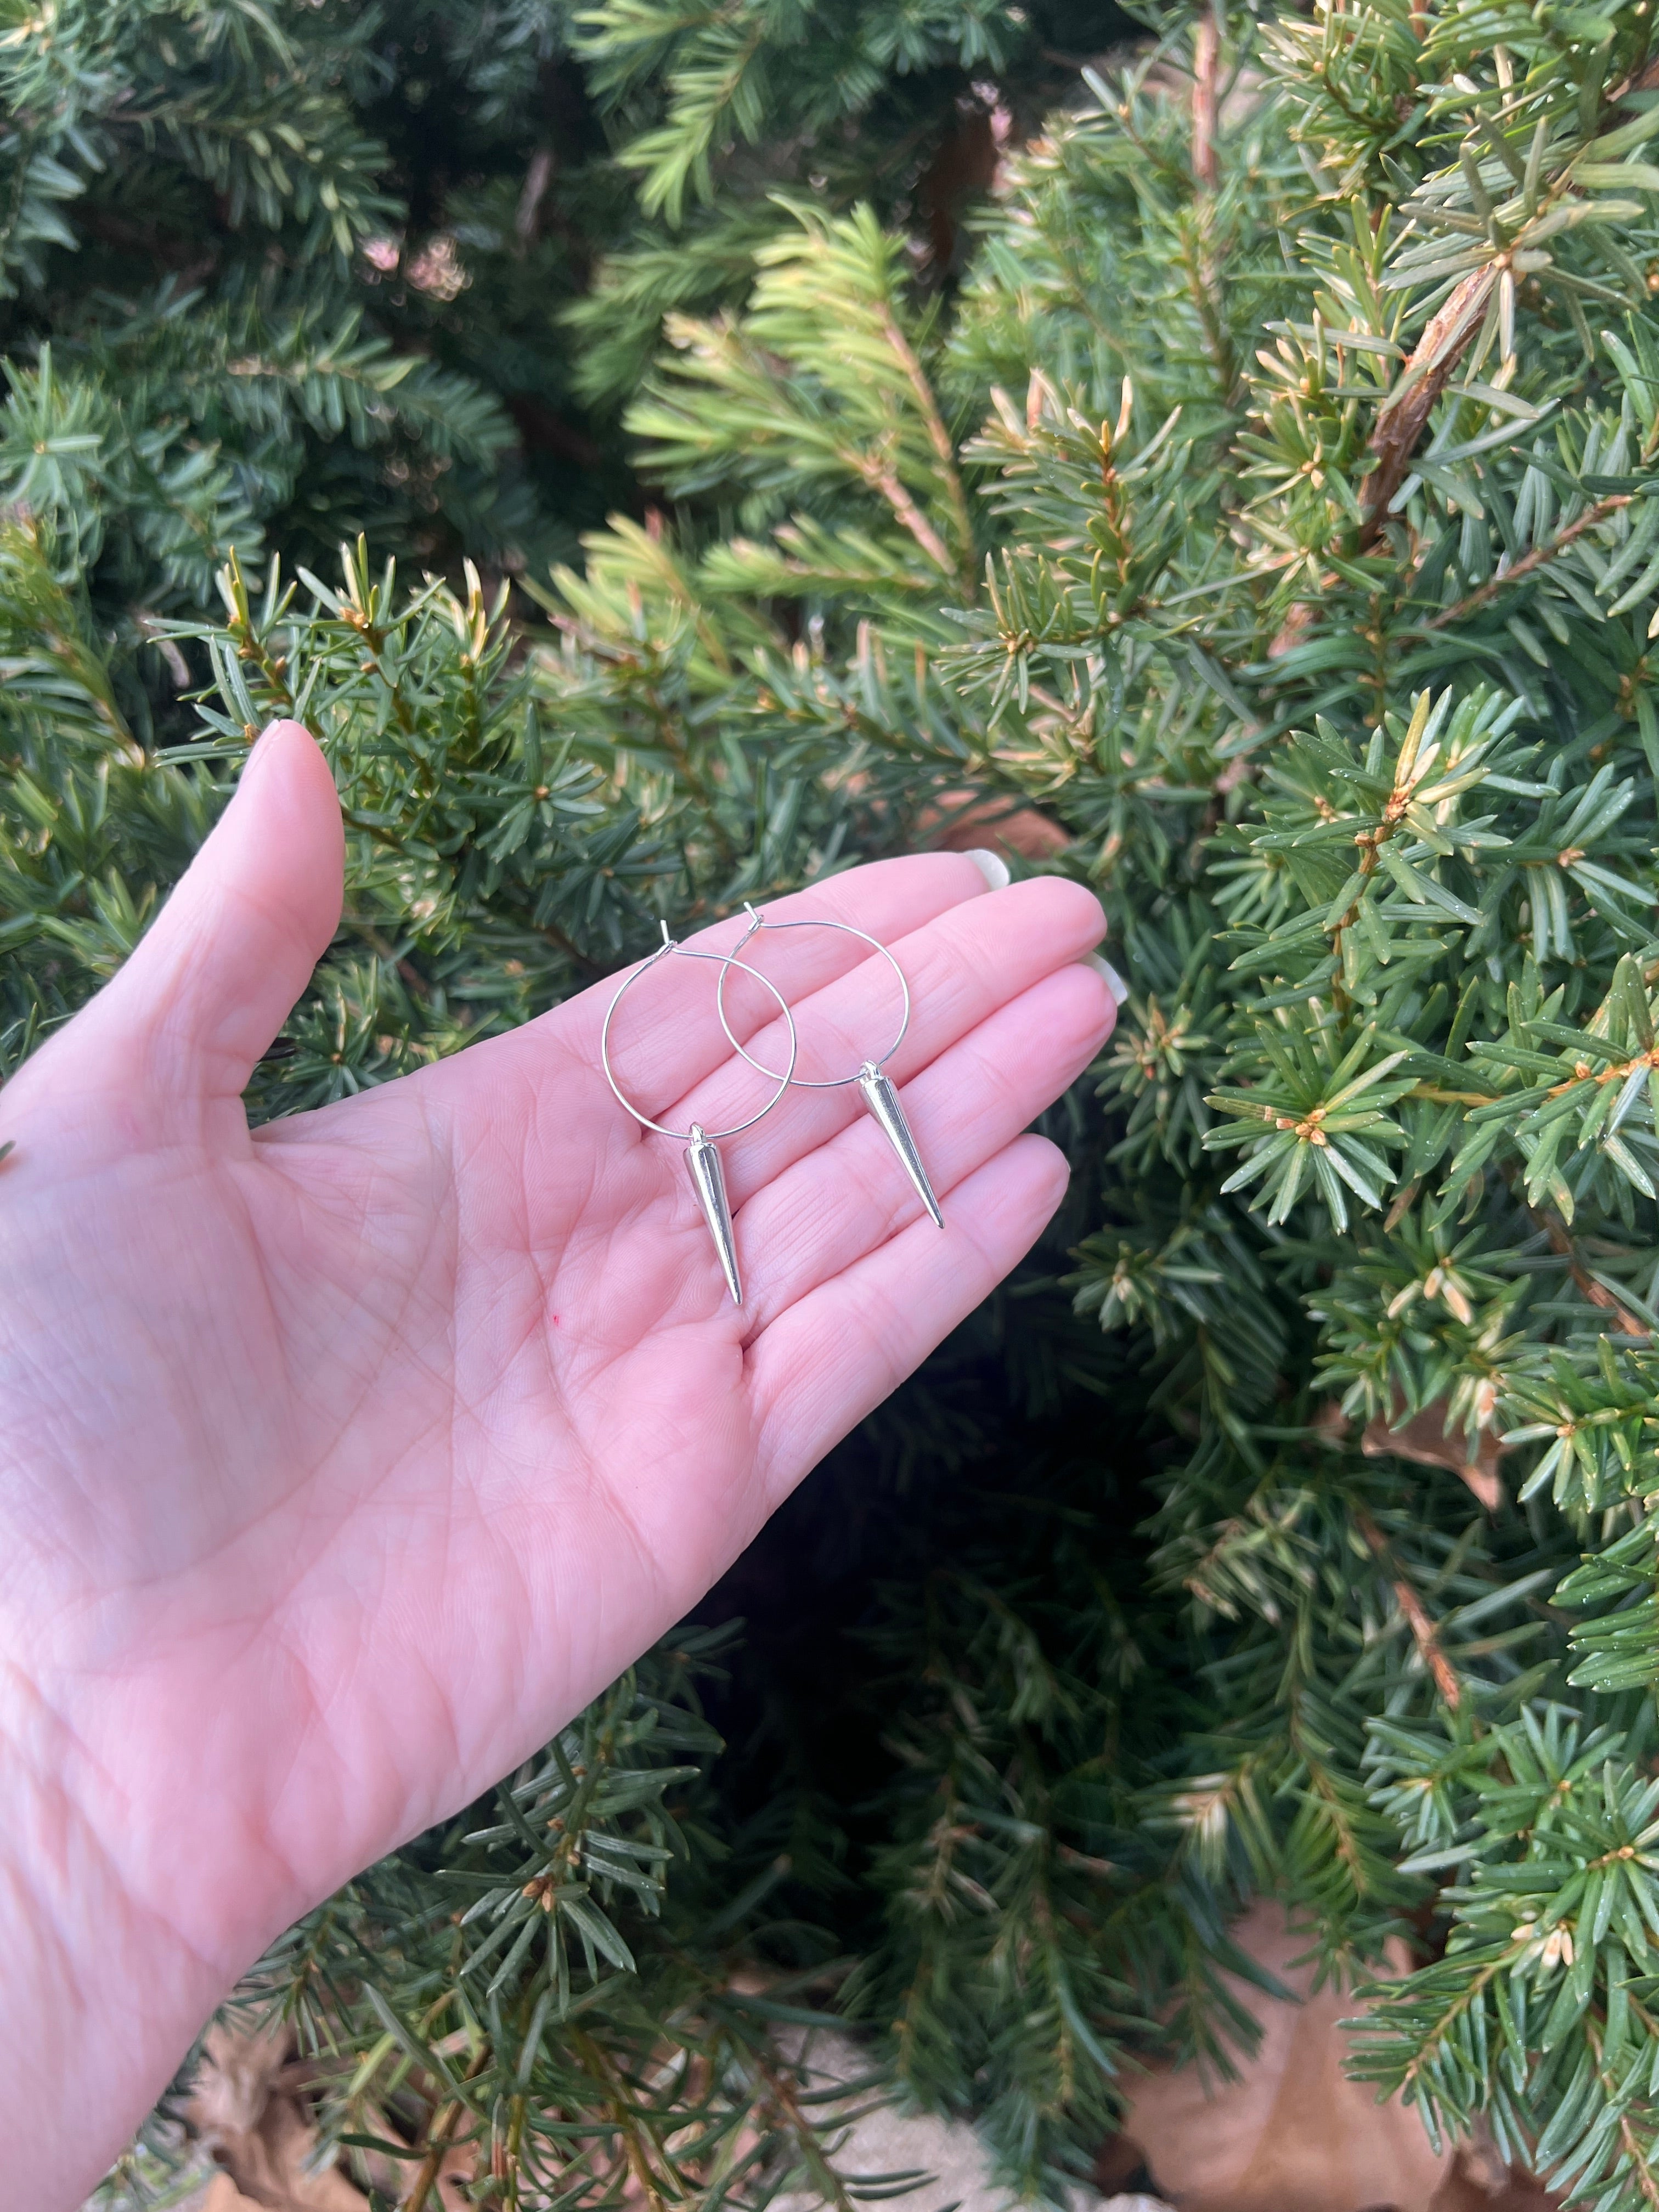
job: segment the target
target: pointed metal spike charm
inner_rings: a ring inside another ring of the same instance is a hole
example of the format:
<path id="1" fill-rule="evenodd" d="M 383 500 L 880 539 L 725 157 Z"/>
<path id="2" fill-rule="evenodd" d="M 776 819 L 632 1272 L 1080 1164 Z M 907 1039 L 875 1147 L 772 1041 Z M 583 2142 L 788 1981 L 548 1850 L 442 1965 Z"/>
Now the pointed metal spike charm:
<path id="1" fill-rule="evenodd" d="M 693 1124 L 687 1158 L 688 1170 L 719 1253 L 721 1267 L 734 1303 L 741 1308 L 743 1302 L 730 1207 L 720 1156 L 714 1143 L 706 1136 L 700 1126 Z"/>
<path id="2" fill-rule="evenodd" d="M 857 1081 L 867 1107 L 882 1128 L 905 1169 L 933 1221 L 942 1229 L 944 1225 L 942 1212 L 921 1158 L 912 1133 L 893 1085 L 873 1063 L 866 1062 Z"/>

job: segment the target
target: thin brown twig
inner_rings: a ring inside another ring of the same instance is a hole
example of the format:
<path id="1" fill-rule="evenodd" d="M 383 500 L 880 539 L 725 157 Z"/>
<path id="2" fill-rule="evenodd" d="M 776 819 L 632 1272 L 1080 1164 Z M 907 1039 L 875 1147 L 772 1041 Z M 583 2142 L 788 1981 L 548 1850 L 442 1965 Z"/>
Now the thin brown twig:
<path id="1" fill-rule="evenodd" d="M 925 552 L 947 576 L 958 580 L 960 572 L 948 549 L 917 505 L 890 465 L 873 456 L 854 457 L 854 465 L 867 483 L 887 501 L 896 516 Z"/>
<path id="2" fill-rule="evenodd" d="M 1396 1571 L 1387 1539 L 1369 1514 L 1362 1510 L 1356 1516 L 1359 1529 L 1372 1553 L 1389 1569 L 1391 1586 L 1419 1651 L 1432 1677 L 1442 1698 L 1450 1710 L 1456 1711 L 1461 1705 L 1462 1689 L 1456 1673 L 1440 1644 L 1436 1628 L 1409 1579 Z"/>
<path id="3" fill-rule="evenodd" d="M 939 464 L 963 552 L 959 569 L 946 561 L 947 573 L 957 574 L 971 598 L 975 588 L 972 526 L 956 461 L 955 447 L 939 409 L 933 387 L 920 360 L 890 310 L 883 311 L 882 334 L 901 363 L 917 402 Z"/>
<path id="4" fill-rule="evenodd" d="M 1631 1313 L 1607 1287 L 1587 1270 L 1579 1256 L 1577 1248 L 1566 1226 L 1552 1209 L 1529 1209 L 1544 1230 L 1552 1250 L 1566 1261 L 1571 1279 L 1589 1302 L 1603 1310 L 1616 1314 L 1623 1334 L 1644 1338 L 1650 1333 L 1647 1326 Z"/>
<path id="5" fill-rule="evenodd" d="M 765 2083 L 774 2113 L 781 2118 L 793 2139 L 812 2179 L 827 2203 L 833 2203 L 840 2212 L 854 2212 L 853 2202 L 838 2172 L 823 2152 L 821 2132 L 804 2113 L 794 2082 L 781 2069 L 757 2055 L 755 2063 Z"/>
<path id="6" fill-rule="evenodd" d="M 1455 624 L 1498 596 L 1504 589 L 1559 556 L 1579 537 L 1632 502 L 1632 494 L 1615 494 L 1596 501 L 1545 544 L 1535 547 L 1502 574 L 1496 575 L 1424 625 L 1428 630 L 1437 630 Z"/>
<path id="7" fill-rule="evenodd" d="M 573 2029 L 570 2038 L 572 2047 L 597 2079 L 605 2085 L 611 2117 L 622 2138 L 628 2165 L 635 2186 L 644 2197 L 651 2212 L 667 2212 L 667 2202 L 659 2177 L 653 2169 L 641 2129 L 628 2104 L 625 2090 L 601 2046 L 589 2033 Z"/>
<path id="8" fill-rule="evenodd" d="M 459 2098 L 447 2104 L 436 2113 L 428 2133 L 425 2154 L 412 2179 L 409 2194 L 404 2200 L 404 2212 L 422 2212 L 438 2179 L 442 2162 L 465 2106 Z M 470 2083 L 485 2069 L 492 2054 L 487 2041 L 479 2047 L 464 2079 Z"/>
<path id="9" fill-rule="evenodd" d="M 1645 2150 L 1638 2138 L 1626 2110 L 1620 2110 L 1618 2130 L 1620 2142 L 1631 2162 L 1632 2172 L 1645 2205 L 1659 2208 L 1659 2180 L 1653 2172 L 1651 2145 Z M 1598 2080 L 1611 2105 L 1618 2106 L 1621 2088 L 1604 2062 L 1605 2041 L 1594 2020 L 1587 2022 L 1586 2032 Z"/>

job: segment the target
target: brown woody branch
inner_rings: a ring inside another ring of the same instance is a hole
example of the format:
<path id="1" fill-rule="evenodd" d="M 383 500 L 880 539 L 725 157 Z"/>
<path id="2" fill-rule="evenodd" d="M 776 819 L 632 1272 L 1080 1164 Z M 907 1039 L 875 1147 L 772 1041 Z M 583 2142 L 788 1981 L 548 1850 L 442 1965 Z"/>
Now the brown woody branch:
<path id="1" fill-rule="evenodd" d="M 1206 192 L 1215 191 L 1218 173 L 1215 139 L 1218 112 L 1217 83 L 1219 52 L 1219 37 L 1213 15 L 1206 12 L 1200 20 L 1194 42 L 1194 77 L 1192 106 L 1192 162 L 1195 179 Z"/>
<path id="2" fill-rule="evenodd" d="M 1409 471 L 1409 464 L 1431 413 L 1481 325 L 1500 267 L 1494 259 L 1465 275 L 1424 331 L 1394 392 L 1380 412 L 1369 444 L 1378 465 L 1366 482 L 1364 544 L 1373 544 L 1383 529 L 1392 500 Z"/>

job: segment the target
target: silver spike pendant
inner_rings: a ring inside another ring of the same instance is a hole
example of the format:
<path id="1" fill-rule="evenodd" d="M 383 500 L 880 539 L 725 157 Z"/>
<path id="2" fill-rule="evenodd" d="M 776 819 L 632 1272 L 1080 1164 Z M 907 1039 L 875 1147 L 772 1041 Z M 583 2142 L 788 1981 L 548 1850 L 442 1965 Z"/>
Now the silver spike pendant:
<path id="1" fill-rule="evenodd" d="M 721 1159 L 715 1143 L 694 1122 L 687 1157 L 688 1171 L 717 1249 L 725 1278 L 735 1304 L 741 1307 L 743 1301 L 731 1212 Z"/>
<path id="2" fill-rule="evenodd" d="M 894 1085 L 874 1063 L 866 1061 L 856 1079 L 866 1106 L 884 1133 L 935 1224 L 942 1229 L 944 1223 L 941 1211 Z"/>

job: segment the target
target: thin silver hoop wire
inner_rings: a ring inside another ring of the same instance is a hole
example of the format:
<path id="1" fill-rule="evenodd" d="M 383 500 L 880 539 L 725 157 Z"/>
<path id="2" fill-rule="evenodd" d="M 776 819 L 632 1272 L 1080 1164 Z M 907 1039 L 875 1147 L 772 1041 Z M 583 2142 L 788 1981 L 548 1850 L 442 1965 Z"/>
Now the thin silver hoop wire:
<path id="1" fill-rule="evenodd" d="M 608 1042 L 612 1020 L 627 990 L 663 958 L 677 954 L 690 958 L 714 962 L 724 969 L 731 963 L 742 967 L 776 998 L 788 1030 L 791 1045 L 789 1070 L 781 1080 L 770 1071 L 757 1069 L 779 1085 L 773 1096 L 755 1115 L 727 1129 L 700 1132 L 711 1143 L 738 1135 L 755 1125 L 775 1106 L 790 1084 L 799 1049 L 799 1040 L 788 1006 L 775 986 L 757 970 L 727 956 L 692 951 L 670 938 L 666 923 L 663 923 L 664 945 L 625 979 L 612 999 L 602 1028 L 600 1043 L 602 1066 L 608 1084 L 623 1108 L 644 1127 L 681 1142 L 692 1142 L 698 1130 L 678 1131 L 658 1122 L 641 1112 L 623 1092 L 610 1064 Z M 732 1036 L 721 1009 L 721 1022 L 730 1042 L 750 1065 L 757 1066 Z"/>
<path id="2" fill-rule="evenodd" d="M 844 1087 L 859 1081 L 866 1066 L 881 1066 L 894 1055 L 907 1034 L 912 1014 L 910 993 L 902 969 L 890 949 L 875 938 L 852 925 L 822 918 L 781 923 L 771 921 L 757 914 L 750 902 L 745 902 L 744 910 L 750 917 L 750 925 L 730 956 L 726 956 L 717 991 L 717 1012 L 726 1036 L 739 1056 L 769 1079 L 777 1080 L 776 1072 L 763 1066 L 740 1044 L 732 1031 L 724 1007 L 724 990 L 728 968 L 737 966 L 753 975 L 757 972 L 736 957 L 758 931 L 812 928 L 832 928 L 860 938 L 888 961 L 898 981 L 902 1000 L 902 1014 L 899 1030 L 891 1045 L 879 1059 L 864 1063 L 848 1077 L 827 1080 L 797 1079 L 793 1072 L 798 1053 L 798 1042 L 784 1087 L 824 1089 Z"/>

